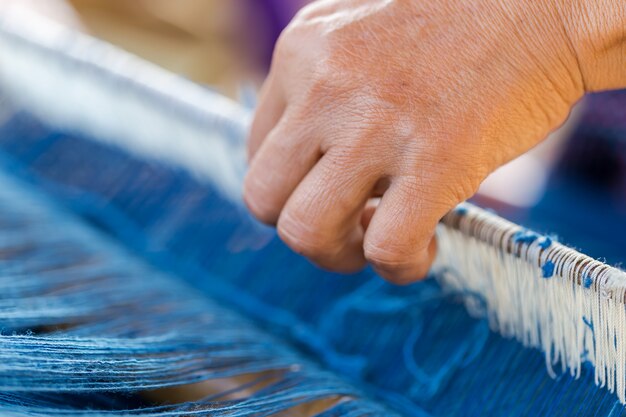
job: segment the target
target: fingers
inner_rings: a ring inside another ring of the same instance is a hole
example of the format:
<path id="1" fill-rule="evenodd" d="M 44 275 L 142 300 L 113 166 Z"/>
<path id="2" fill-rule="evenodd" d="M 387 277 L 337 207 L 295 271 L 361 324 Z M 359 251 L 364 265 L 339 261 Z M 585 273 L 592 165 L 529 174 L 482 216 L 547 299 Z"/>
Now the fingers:
<path id="1" fill-rule="evenodd" d="M 435 186 L 426 186 L 410 177 L 398 177 L 393 179 L 389 188 L 380 201 L 366 231 L 363 248 L 365 257 L 381 276 L 397 284 L 406 284 L 425 277 L 436 254 L 436 243 L 434 239 L 435 226 L 446 211 L 446 205 L 434 201 L 438 191 Z"/>
<path id="2" fill-rule="evenodd" d="M 377 169 L 368 170 L 358 163 L 345 163 L 356 160 L 348 156 L 343 161 L 331 151 L 320 159 L 316 140 L 304 140 L 308 147 L 300 143 L 299 139 L 290 139 L 288 114 L 272 132 L 257 153 L 245 182 L 246 202 L 255 216 L 268 223 L 278 223 L 278 233 L 288 246 L 324 268 L 342 272 L 351 272 L 361 269 L 368 260 L 381 276 L 395 283 L 406 284 L 425 277 L 436 253 L 436 244 L 433 237 L 436 224 L 446 211 L 446 205 L 435 202 L 438 190 L 435 185 L 421 184 L 412 177 L 398 177 L 391 180 L 378 178 Z M 382 199 L 370 197 L 383 195 Z"/>
<path id="3" fill-rule="evenodd" d="M 369 261 L 380 275 L 396 283 L 409 283 L 426 275 L 437 250 L 433 237 L 436 224 L 446 212 L 430 202 L 438 191 L 421 189 L 407 177 L 397 177 L 390 182 L 387 177 L 380 178 L 380 170 L 363 168 L 362 161 L 367 160 L 359 151 L 352 155 L 343 155 L 338 158 L 331 146 L 326 155 L 321 156 L 320 145 L 323 141 L 318 136 L 330 133 L 307 129 L 292 106 L 286 109 L 285 100 L 270 75 L 264 86 L 256 116 L 251 128 L 248 150 L 251 165 L 244 184 L 244 198 L 252 213 L 264 223 L 277 224 L 279 235 L 293 250 L 304 255 L 322 267 L 342 272 L 351 272 L 360 269 Z M 383 199 L 368 199 L 383 195 Z"/>
<path id="4" fill-rule="evenodd" d="M 322 267 L 342 272 L 352 272 L 362 268 L 366 263 L 363 253 L 363 229 L 360 224 L 363 208 L 377 179 L 374 173 L 369 174 L 358 164 L 343 164 L 330 152 L 325 155 L 305 178 L 290 197 L 278 221 L 278 232 L 282 239 L 295 251 L 307 257 Z M 336 166 L 343 166 L 340 171 Z"/>
<path id="5" fill-rule="evenodd" d="M 315 139 L 315 135 L 297 128 L 302 125 L 293 121 L 296 115 L 288 110 L 283 116 L 278 124 L 267 136 L 253 158 L 244 182 L 244 200 L 252 213 L 261 221 L 268 224 L 276 224 L 282 210 L 293 191 L 320 158 L 319 141 Z"/>
<path id="6" fill-rule="evenodd" d="M 446 211 L 445 205 L 434 203 L 438 192 L 437 187 L 418 183 L 413 177 L 380 178 L 378 169 L 363 166 L 363 162 L 372 159 L 362 158 L 360 149 L 353 155 L 337 153 L 336 148 L 330 148 L 327 154 L 321 157 L 319 132 L 304 130 L 294 110 L 289 109 L 282 114 L 279 122 L 257 147 L 244 185 L 244 198 L 252 213 L 263 222 L 278 225 L 278 233 L 288 246 L 324 268 L 342 272 L 351 272 L 361 269 L 368 260 L 380 275 L 393 282 L 401 284 L 414 281 L 426 275 L 436 253 L 436 245 L 433 238 L 436 224 Z M 383 195 L 382 199 L 369 199 Z"/>
<path id="7" fill-rule="evenodd" d="M 259 101 L 250 130 L 247 147 L 248 160 L 251 161 L 270 131 L 274 128 L 281 118 L 286 106 L 286 102 L 281 89 L 275 81 L 275 77 L 271 71 L 263 85 L 259 97 Z"/>

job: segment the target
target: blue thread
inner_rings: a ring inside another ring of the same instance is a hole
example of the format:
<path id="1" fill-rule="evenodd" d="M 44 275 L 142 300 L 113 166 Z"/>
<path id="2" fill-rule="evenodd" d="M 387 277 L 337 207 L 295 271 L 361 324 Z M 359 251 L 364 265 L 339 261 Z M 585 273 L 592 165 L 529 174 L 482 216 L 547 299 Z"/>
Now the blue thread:
<path id="1" fill-rule="evenodd" d="M 584 278 L 583 283 L 584 288 L 588 289 L 589 288 L 591 287 L 593 283 L 593 279 L 588 275 L 587 274 Z"/>
<path id="2" fill-rule="evenodd" d="M 543 264 L 541 268 L 542 270 L 542 277 L 547 279 L 552 277 L 554 273 L 555 268 L 555 264 L 552 261 L 548 260 Z"/>
<path id="3" fill-rule="evenodd" d="M 530 244 L 537 240 L 539 236 L 537 233 L 527 230 L 521 230 L 519 231 L 514 233 L 513 238 L 514 242 L 519 243 Z"/>
<path id="4" fill-rule="evenodd" d="M 545 250 L 546 249 L 548 249 L 552 244 L 552 240 L 550 237 L 546 236 L 542 237 L 544 238 L 541 238 L 538 244 L 539 247 Z"/>
<path id="5" fill-rule="evenodd" d="M 468 212 L 468 208 L 464 206 L 457 206 L 455 209 L 455 211 L 458 215 L 463 216 L 465 216 Z"/>
<path id="6" fill-rule="evenodd" d="M 0 300 L 0 323 L 11 327 L 10 335 L 0 335 L 0 391 L 54 392 L 60 404 L 72 404 L 71 395 L 76 392 L 132 392 L 194 383 L 210 379 L 257 373 L 265 379 L 263 372 L 287 369 L 278 380 L 255 395 L 255 401 L 240 406 L 241 415 L 276 413 L 306 402 L 339 394 L 353 397 L 353 405 L 362 412 L 382 417 L 393 413 L 366 399 L 352 386 L 335 375 L 322 370 L 278 340 L 241 317 L 191 290 L 175 278 L 158 272 L 132 257 L 94 229 L 65 216 L 44 199 L 22 192 L 7 178 L 0 174 L 0 227 L 1 231 L 0 249 L 14 253 L 14 258 L 4 258 L 0 268 L 0 292 L 11 297 Z M 247 387 L 240 385 L 196 403 L 183 403 L 180 407 L 193 407 L 194 411 L 206 410 L 216 416 L 232 415 L 230 406 L 219 403 L 219 397 Z M 38 413 L 39 402 L 29 400 L 31 394 L 0 394 L 0 410 L 15 410 L 18 405 L 29 406 L 22 410 L 25 414 Z M 74 324 L 67 330 L 55 330 L 49 335 L 46 330 L 31 331 L 30 326 L 49 326 L 59 324 Z M 171 415 L 165 407 L 145 408 L 146 416 Z M 43 410 L 56 406 L 44 397 L 40 404 Z M 141 409 L 130 409 L 119 413 L 137 415 Z M 87 399 L 90 409 L 98 401 L 91 395 Z M 11 249 L 23 247 L 25 241 L 31 249 L 20 252 Z M 57 287 L 63 288 L 63 296 L 59 298 Z M 24 364 L 29 364 L 28 372 L 23 372 Z"/>
<path id="7" fill-rule="evenodd" d="M 109 191 L 113 185 L 97 179 L 112 178 L 119 168 L 129 164 L 128 172 L 143 173 L 142 164 L 117 161 L 114 169 L 98 162 L 112 160 L 111 151 L 91 142 L 79 143 L 86 149 L 80 154 L 93 155 L 80 172 L 93 172 L 93 178 L 80 184 L 63 157 L 63 145 L 76 149 L 77 143 L 69 138 L 59 138 L 54 148 L 58 153 L 46 160 L 50 165 L 39 165 L 38 169 L 62 185 L 66 182 L 72 184 L 71 193 L 63 194 L 63 187 L 45 187 L 65 201 L 76 196 L 94 207 L 89 212 L 104 218 L 110 215 L 111 204 L 119 210 L 117 214 L 136 222 L 138 231 L 146 234 L 143 239 L 128 239 L 123 242 L 148 257 L 155 244 L 186 262 L 172 264 L 171 268 L 178 270 L 200 289 L 212 294 L 219 292 L 220 299 L 246 312 L 284 335 L 292 333 L 287 329 L 301 321 L 316 332 L 316 323 L 336 301 L 360 286 L 370 276 L 339 277 L 321 272 L 288 251 L 277 240 L 273 241 L 257 254 L 250 252 L 232 252 L 222 243 L 243 238 L 253 241 L 259 230 L 248 231 L 240 210 L 201 187 L 189 188 L 190 178 L 175 182 L 172 188 L 156 188 L 150 183 L 135 183 L 122 176 L 113 196 Z M 481 398 L 485 389 L 510 391 L 526 405 L 518 408 L 507 408 L 507 417 L 541 413 L 548 404 L 566 415 L 584 412 L 576 401 L 554 401 L 533 386 L 553 386 L 554 382 L 546 374 L 541 353 L 523 348 L 516 342 L 491 334 L 487 343 L 461 368 L 457 368 L 440 387 L 446 387 L 443 392 L 436 391 L 432 397 L 421 398 L 407 389 L 417 387 L 391 352 L 402 346 L 411 330 L 420 323 L 412 315 L 410 320 L 399 310 L 388 316 L 366 314 L 365 310 L 345 316 L 345 327 L 332 330 L 333 338 L 325 339 L 322 348 L 356 357 L 362 354 L 368 363 L 359 384 L 379 399 L 395 398 L 390 404 L 405 403 L 400 409 L 407 416 L 424 409 L 433 416 L 497 415 L 484 400 L 457 403 L 445 400 L 450 397 Z M 420 362 L 429 366 L 445 362 L 449 356 L 448 346 L 462 349 L 467 341 L 456 332 L 446 333 L 452 323 L 470 328 L 476 324 L 463 312 L 463 319 L 450 314 L 452 309 L 435 310 L 431 304 L 443 295 L 433 290 L 432 280 L 412 286 L 421 296 L 418 306 L 428 329 L 439 329 L 435 336 L 422 336 L 416 345 L 425 347 L 420 353 Z M 593 392 L 598 399 L 589 403 L 601 416 L 606 406 L 616 404 L 611 394 L 599 395 L 593 383 L 593 371 L 583 369 L 583 374 L 591 377 L 559 382 L 567 393 Z M 389 304 L 382 288 L 380 293 L 369 294 L 361 305 Z M 194 201 L 204 194 L 210 195 L 193 211 L 180 203 L 193 195 Z M 157 167 L 161 184 L 170 184 L 170 177 L 182 174 L 168 172 L 165 167 Z M 518 376 L 513 379 L 501 379 L 501 363 L 507 363 L 508 372 Z M 282 312 L 288 312 L 293 318 L 280 325 L 282 318 L 274 321 Z M 126 227 L 129 222 L 102 222 L 114 228 Z M 363 409 L 357 400 L 354 410 L 354 415 L 361 415 Z M 92 192 L 104 197 L 100 200 L 84 198 Z M 227 290 L 220 289 L 228 282 L 237 285 Z M 301 341 L 305 346 L 314 340 L 308 336 Z M 341 360 L 332 365 L 341 374 Z M 159 203 L 144 204 L 144 197 Z M 498 394 L 493 398 L 493 406 L 498 407 Z M 26 136 L 15 136 L 17 145 Z M 167 224 L 166 235 L 159 227 Z M 207 223 L 207 212 L 214 219 Z M 517 381 L 532 381 L 532 386 Z M 207 278 L 207 272 L 218 273 Z M 258 307 L 271 305 L 272 309 Z M 568 394 L 562 398 L 573 398 Z"/>
<path id="8" fill-rule="evenodd" d="M 266 324 L 278 329 L 279 334 L 290 334 L 289 328 L 304 322 L 314 333 L 318 322 L 335 302 L 362 285 L 369 276 L 339 277 L 321 272 L 288 251 L 276 239 L 259 252 L 233 252 L 224 243 L 243 238 L 252 241 L 258 230 L 248 231 L 239 210 L 200 186 L 190 189 L 191 179 L 172 182 L 174 186 L 155 189 L 152 183 L 134 183 L 122 177 L 114 195 L 110 195 L 111 183 L 98 182 L 98 178 L 112 178 L 115 171 L 98 163 L 98 158 L 113 159 L 97 144 L 86 142 L 88 149 L 80 154 L 93 155 L 81 172 L 93 172 L 94 178 L 81 184 L 68 167 L 61 151 L 38 168 L 56 180 L 72 184 L 71 193 L 64 194 L 58 186 L 49 189 L 65 201 L 77 195 L 93 207 L 90 214 L 104 218 L 111 215 L 110 205 L 119 209 L 118 213 L 137 223 L 137 231 L 146 234 L 144 239 L 128 239 L 123 242 L 148 257 L 154 244 L 186 262 L 171 265 L 201 290 L 214 294 L 218 291 L 223 302 L 234 305 Z M 356 310 L 345 317 L 345 327 L 332 329 L 333 339 L 326 339 L 324 333 L 317 336 L 324 339 L 321 349 L 367 359 L 367 367 L 358 383 L 377 398 L 396 398 L 390 404 L 405 403 L 400 409 L 407 416 L 423 411 L 434 416 L 497 415 L 485 401 L 463 401 L 458 404 L 445 400 L 450 397 L 481 398 L 485 389 L 511 391 L 525 407 L 507 408 L 507 416 L 520 416 L 530 413 L 540 414 L 548 404 L 565 413 L 581 413 L 581 405 L 574 401 L 554 401 L 532 386 L 553 386 L 554 382 L 546 374 L 541 353 L 526 349 L 517 343 L 490 334 L 488 341 L 480 347 L 438 387 L 445 387 L 444 391 L 435 390 L 432 397 L 422 397 L 408 388 L 418 387 L 392 353 L 402 346 L 411 330 L 423 320 L 427 329 L 439 329 L 430 336 L 421 336 L 414 346 L 424 346 L 420 353 L 420 362 L 428 367 L 444 363 L 450 356 L 449 348 L 466 349 L 467 340 L 458 337 L 458 332 L 447 333 L 452 323 L 470 328 L 476 323 L 463 312 L 454 317 L 451 307 L 435 309 L 443 297 L 430 280 L 412 287 L 421 297 L 415 299 L 423 317 L 407 316 L 402 309 L 389 309 L 390 315 L 368 314 L 366 305 L 395 305 L 396 301 L 388 300 L 385 287 L 363 299 L 361 312 Z M 591 377 L 561 381 L 565 394 L 563 398 L 572 398 L 570 393 L 593 392 L 599 400 L 588 402 L 601 415 L 607 405 L 617 404 L 609 394 L 599 395 L 593 383 L 593 371 L 583 370 L 583 374 Z M 203 193 L 209 195 L 194 211 L 181 203 L 193 195 L 195 202 Z M 170 176 L 181 175 L 167 172 L 166 168 L 158 167 L 160 184 L 170 184 Z M 63 149 L 63 143 L 75 149 L 77 144 L 69 138 L 60 138 L 54 150 Z M 502 379 L 500 363 L 507 363 L 508 372 L 518 376 L 512 379 Z M 273 320 L 286 311 L 293 318 L 280 325 L 281 319 Z M 130 222 L 103 222 L 113 228 L 122 228 Z M 128 172 L 143 172 L 142 164 L 131 165 Z M 102 200 L 85 198 L 91 191 L 103 196 Z M 337 373 L 343 374 L 341 360 L 332 364 Z M 401 305 L 406 298 L 406 289 L 396 295 Z M 356 401 L 354 415 L 362 415 L 362 405 Z M 217 290 L 229 282 L 237 285 L 226 291 Z M 292 391 L 289 395 L 315 391 L 304 386 L 303 391 Z M 314 337 L 302 338 L 302 344 L 314 343 Z M 282 405 L 276 391 L 269 398 Z M 117 161 L 115 170 L 130 163 Z M 493 407 L 498 407 L 498 395 L 494 395 Z M 168 321 L 179 326 L 176 316 Z M 213 220 L 207 223 L 207 212 Z M 207 272 L 218 273 L 207 278 Z M 129 322 L 125 317 L 117 323 Z M 145 205 L 143 198 L 153 202 Z M 257 405 L 264 407 L 262 398 Z M 271 305 L 272 309 L 258 307 Z M 331 317 L 326 321 L 332 326 Z"/>

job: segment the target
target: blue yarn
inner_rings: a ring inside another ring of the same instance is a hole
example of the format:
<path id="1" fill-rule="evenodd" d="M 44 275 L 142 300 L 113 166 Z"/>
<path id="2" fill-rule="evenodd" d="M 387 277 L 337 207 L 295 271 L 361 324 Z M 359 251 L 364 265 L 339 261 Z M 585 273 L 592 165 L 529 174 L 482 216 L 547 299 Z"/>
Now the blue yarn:
<path id="1" fill-rule="evenodd" d="M 584 288 L 588 289 L 589 288 L 591 287 L 593 283 L 593 279 L 588 275 L 587 274 L 584 278 L 583 283 Z"/>
<path id="2" fill-rule="evenodd" d="M 538 246 L 544 250 L 549 248 L 552 244 L 552 239 L 550 238 L 551 237 L 545 236 L 540 239 Z"/>
<path id="3" fill-rule="evenodd" d="M 0 129 L 0 147 L 14 162 L 0 161 L 0 165 L 11 166 L 11 171 L 54 195 L 69 209 L 87 217 L 90 225 L 96 224 L 138 255 L 228 305 L 236 307 L 282 340 L 289 341 L 349 383 L 404 415 L 460 416 L 487 415 L 542 415 L 546 408 L 554 409 L 554 415 L 609 415 L 619 404 L 614 396 L 594 386 L 592 370 L 585 368 L 580 381 L 564 375 L 557 381 L 552 381 L 546 373 L 542 354 L 488 332 L 488 323 L 471 319 L 461 305 L 455 304 L 456 294 L 444 294 L 432 279 L 401 289 L 385 283 L 368 271 L 352 276 L 338 276 L 319 270 L 285 248 L 272 231 L 257 225 L 238 204 L 225 200 L 211 185 L 201 184 L 184 172 L 140 160 L 99 144 L 63 135 L 41 135 L 24 114 L 22 129 Z M 72 331 L 87 338 L 111 327 L 142 333 L 154 326 L 153 321 L 136 321 L 127 317 L 106 315 L 111 322 L 95 320 L 90 326 Z M 163 314 L 161 320 L 173 329 L 185 321 L 177 314 Z M 356 402 L 343 410 L 360 415 L 365 412 L 360 404 L 364 397 L 359 395 Z M 35 146 L 43 153 L 32 153 L 29 146 L 43 141 L 46 145 Z M 273 401 L 268 395 L 257 406 Z M 79 159 L 69 158 L 73 154 L 87 155 Z M 132 176 L 120 175 L 119 171 L 132 172 Z M 176 351 L 185 352 L 187 347 L 180 345 Z M 176 378 L 173 368 L 167 378 Z M 582 394 L 588 399 L 583 403 L 579 402 Z M 46 257 L 48 262 L 58 261 L 53 257 Z"/>
<path id="4" fill-rule="evenodd" d="M 241 317 L 188 288 L 182 281 L 158 272 L 69 216 L 59 211 L 49 202 L 20 188 L 4 175 L 0 175 L 0 250 L 14 255 L 0 261 L 0 289 L 10 290 L 11 297 L 0 297 L 0 322 L 5 330 L 0 338 L 0 412 L 34 415 L 62 415 L 71 409 L 73 415 L 97 415 L 101 412 L 111 416 L 123 415 L 162 416 L 177 415 L 185 409 L 208 413 L 213 416 L 247 415 L 282 411 L 301 404 L 330 397 L 349 396 L 354 407 L 371 415 L 384 416 L 394 413 L 365 399 L 359 391 L 332 374 L 322 370 L 284 344 Z M 111 410 L 94 408 L 94 396 L 87 397 L 82 411 L 80 402 L 62 401 L 78 393 L 129 392 L 189 384 L 211 379 L 286 369 L 277 381 L 238 402 L 218 401 L 224 392 L 195 403 L 183 403 L 171 406 L 122 409 L 117 414 Z M 55 324 L 64 324 L 63 328 L 44 328 Z M 55 393 L 55 399 L 48 398 L 44 393 Z M 39 330 L 27 329 L 37 323 Z"/>
<path id="5" fill-rule="evenodd" d="M 548 279 L 546 278 L 550 278 L 554 275 L 555 265 L 552 261 L 548 260 L 543 264 L 541 268 L 542 270 L 542 277 Z"/>
<path id="6" fill-rule="evenodd" d="M 514 242 L 519 243 L 530 244 L 532 243 L 539 238 L 538 234 L 532 231 L 526 230 L 520 230 L 513 235 L 513 238 Z"/>
<path id="7" fill-rule="evenodd" d="M 467 207 L 462 206 L 458 206 L 455 208 L 455 212 L 460 215 L 462 216 L 466 215 L 468 211 Z"/>

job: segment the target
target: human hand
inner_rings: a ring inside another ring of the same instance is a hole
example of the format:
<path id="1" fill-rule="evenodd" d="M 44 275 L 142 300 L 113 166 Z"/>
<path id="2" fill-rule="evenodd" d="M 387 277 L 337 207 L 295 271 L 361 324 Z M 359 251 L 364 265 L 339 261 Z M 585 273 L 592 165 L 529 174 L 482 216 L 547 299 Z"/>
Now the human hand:
<path id="1" fill-rule="evenodd" d="M 434 230 L 441 217 L 455 205 L 471 196 L 488 173 L 534 146 L 565 120 L 572 105 L 583 95 L 594 75 L 580 63 L 579 38 L 571 35 L 578 11 L 568 10 L 568 0 L 527 1 L 511 0 L 428 1 L 424 0 L 333 0 L 315 2 L 301 11 L 280 37 L 269 76 L 262 90 L 249 141 L 250 169 L 244 185 L 244 198 L 252 213 L 263 222 L 277 225 L 279 235 L 291 248 L 323 267 L 346 272 L 360 269 L 368 260 L 381 275 L 399 284 L 425 276 L 435 254 Z M 373 197 L 381 197 L 379 204 L 372 204 Z"/>

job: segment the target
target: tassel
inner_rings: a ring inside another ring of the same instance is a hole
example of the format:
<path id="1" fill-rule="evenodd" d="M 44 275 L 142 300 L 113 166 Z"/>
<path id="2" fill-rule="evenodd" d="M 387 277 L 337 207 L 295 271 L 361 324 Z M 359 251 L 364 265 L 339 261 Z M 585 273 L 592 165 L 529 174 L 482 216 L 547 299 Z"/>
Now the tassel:
<path id="1" fill-rule="evenodd" d="M 437 235 L 439 252 L 434 274 L 445 288 L 467 294 L 466 306 L 475 317 L 487 316 L 492 329 L 508 337 L 514 337 L 526 346 L 538 348 L 545 352 L 547 370 L 556 378 L 552 367 L 560 363 L 562 372 L 568 368 L 572 376 L 580 376 L 582 362 L 588 361 L 594 366 L 596 383 L 616 393 L 622 403 L 626 402 L 626 273 L 595 260 L 556 242 L 550 237 L 537 234 L 469 204 L 463 204 L 446 216 L 439 227 Z"/>

